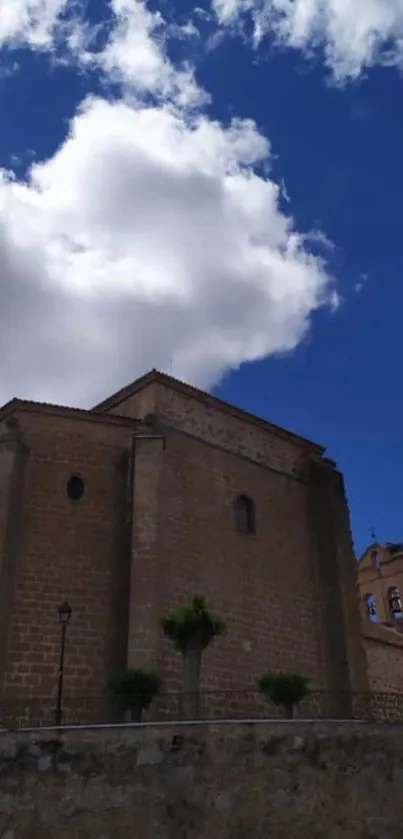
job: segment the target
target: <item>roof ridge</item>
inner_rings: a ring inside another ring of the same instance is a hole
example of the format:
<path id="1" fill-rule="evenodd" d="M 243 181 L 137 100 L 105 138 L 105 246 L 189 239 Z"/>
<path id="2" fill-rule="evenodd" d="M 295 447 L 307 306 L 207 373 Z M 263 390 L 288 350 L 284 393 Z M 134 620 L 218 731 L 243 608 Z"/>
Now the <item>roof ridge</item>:
<path id="1" fill-rule="evenodd" d="M 93 410 L 109 410 L 123 401 L 132 393 L 150 383 L 156 381 L 189 394 L 200 401 L 209 402 L 225 411 L 236 415 L 245 421 L 266 428 L 279 436 L 304 444 L 322 456 L 325 451 L 325 447 L 263 418 L 234 405 L 195 386 L 153 368 L 152 370 L 122 388 L 95 406 Z"/>

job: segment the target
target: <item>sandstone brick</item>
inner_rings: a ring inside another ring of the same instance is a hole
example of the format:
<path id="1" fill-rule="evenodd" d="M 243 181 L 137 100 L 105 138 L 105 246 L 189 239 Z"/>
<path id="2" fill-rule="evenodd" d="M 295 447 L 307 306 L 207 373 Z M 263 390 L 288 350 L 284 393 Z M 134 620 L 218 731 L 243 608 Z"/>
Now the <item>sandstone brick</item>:
<path id="1" fill-rule="evenodd" d="M 403 621 L 394 620 L 389 608 L 388 593 L 392 588 L 397 588 L 403 597 L 403 549 L 390 553 L 387 546 L 371 545 L 365 552 L 358 564 L 357 574 L 363 633 L 368 664 L 368 676 L 371 689 L 376 692 L 403 692 Z M 370 594 L 375 599 L 377 623 L 372 623 L 369 616 L 367 599 Z M 377 563 L 373 562 L 375 553 L 377 558 Z"/>
<path id="2" fill-rule="evenodd" d="M 117 406 L 88 413 L 26 405 L 17 411 L 26 453 L 22 482 L 15 487 L 19 502 L 17 522 L 19 537 L 13 548 L 15 557 L 4 578 L 11 595 L 5 628 L 3 699 L 23 690 L 27 696 L 55 696 L 60 640 L 57 606 L 67 598 L 74 610 L 66 638 L 65 688 L 78 699 L 101 691 L 110 673 L 126 664 L 156 667 L 165 679 L 167 691 L 177 691 L 180 683 L 180 659 L 158 629 L 160 613 L 200 593 L 227 624 L 227 634 L 206 651 L 202 679 L 203 691 L 252 691 L 260 674 L 271 669 L 294 670 L 310 677 L 314 687 L 332 691 L 342 688 L 357 690 L 367 686 L 362 638 L 351 641 L 357 626 L 358 610 L 348 512 L 339 474 L 323 457 L 321 448 L 282 430 L 213 403 L 178 390 L 163 380 L 152 382 Z M 240 533 L 235 526 L 234 501 L 238 494 L 249 495 L 255 505 L 256 533 Z M 0 463 L 0 524 L 11 516 L 9 486 L 15 463 L 7 451 Z M 66 482 L 73 473 L 85 480 L 85 497 L 75 504 L 66 497 Z M 158 415 L 154 421 L 139 423 L 150 412 Z"/>

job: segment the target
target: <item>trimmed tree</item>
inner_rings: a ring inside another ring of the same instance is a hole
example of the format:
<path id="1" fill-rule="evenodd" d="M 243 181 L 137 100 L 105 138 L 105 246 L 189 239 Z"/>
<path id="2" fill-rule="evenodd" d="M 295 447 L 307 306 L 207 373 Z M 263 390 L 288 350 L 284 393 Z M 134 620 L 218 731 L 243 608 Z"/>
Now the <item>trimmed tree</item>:
<path id="1" fill-rule="evenodd" d="M 297 674 L 289 674 L 281 673 L 274 675 L 267 674 L 261 677 L 258 684 L 261 692 L 264 696 L 276 705 L 283 707 L 286 718 L 292 719 L 296 708 L 302 700 L 309 692 L 308 687 L 309 679 Z"/>
<path id="2" fill-rule="evenodd" d="M 212 615 L 208 610 L 203 597 L 194 597 L 190 604 L 180 607 L 161 617 L 160 622 L 161 627 L 166 636 L 172 641 L 176 650 L 182 655 L 182 692 L 183 714 L 186 719 L 197 719 L 199 715 L 199 700 L 200 678 L 203 652 L 211 644 L 215 637 L 224 634 L 226 627 L 224 621 Z"/>
<path id="3" fill-rule="evenodd" d="M 162 682 L 159 676 L 151 672 L 141 669 L 127 669 L 113 676 L 107 683 L 106 690 L 112 701 L 125 715 L 128 721 L 142 722 L 143 712 L 147 709 L 160 690 Z"/>

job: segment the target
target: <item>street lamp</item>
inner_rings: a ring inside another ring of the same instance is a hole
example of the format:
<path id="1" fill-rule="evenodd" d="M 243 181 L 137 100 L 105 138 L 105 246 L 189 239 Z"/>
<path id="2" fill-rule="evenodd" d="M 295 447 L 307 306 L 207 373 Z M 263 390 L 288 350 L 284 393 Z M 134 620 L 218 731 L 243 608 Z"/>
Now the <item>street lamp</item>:
<path id="1" fill-rule="evenodd" d="M 63 686 L 64 666 L 65 648 L 66 632 L 72 613 L 72 609 L 66 600 L 62 605 L 58 607 L 58 613 L 61 630 L 61 638 L 60 655 L 58 679 L 58 689 L 56 711 L 56 726 L 61 726 L 62 718 L 62 708 Z"/>

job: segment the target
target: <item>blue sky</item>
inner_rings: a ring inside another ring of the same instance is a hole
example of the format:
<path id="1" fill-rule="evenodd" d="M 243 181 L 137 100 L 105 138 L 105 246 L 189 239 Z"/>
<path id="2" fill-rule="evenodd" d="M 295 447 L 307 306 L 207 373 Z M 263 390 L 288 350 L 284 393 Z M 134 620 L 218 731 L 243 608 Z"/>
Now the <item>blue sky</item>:
<path id="1" fill-rule="evenodd" d="M 340 0 L 217 0 L 203 5 L 133 0 L 92 0 L 87 4 L 63 0 L 2 0 L 0 17 L 0 337 L 2 352 L 0 403 L 14 396 L 88 406 L 152 367 L 166 370 L 268 419 L 324 444 L 345 474 L 357 554 L 365 548 L 373 526 L 381 540 L 401 540 L 400 477 L 403 470 L 400 326 L 403 301 L 401 261 L 403 173 L 401 155 L 403 135 L 402 85 L 403 0 L 357 0 L 350 6 Z"/>

